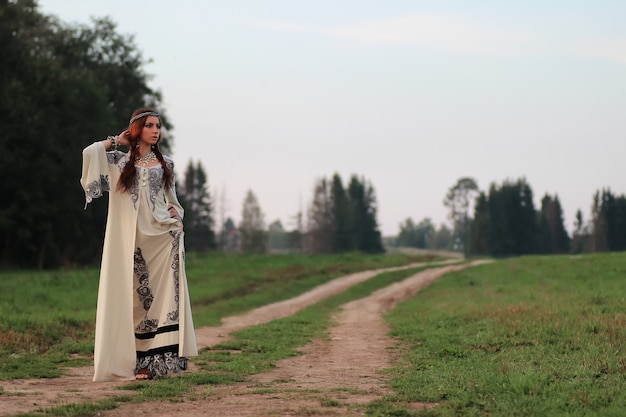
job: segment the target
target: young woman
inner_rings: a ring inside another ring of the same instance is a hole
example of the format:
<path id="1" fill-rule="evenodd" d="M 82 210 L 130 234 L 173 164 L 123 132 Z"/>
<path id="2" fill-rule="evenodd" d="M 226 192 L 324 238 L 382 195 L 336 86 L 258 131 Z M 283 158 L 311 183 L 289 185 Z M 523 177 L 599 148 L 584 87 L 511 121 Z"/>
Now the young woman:
<path id="1" fill-rule="evenodd" d="M 110 194 L 100 276 L 96 323 L 94 361 L 95 367 L 94 382 L 121 379 L 149 379 L 186 369 L 188 357 L 197 355 L 197 350 L 184 265 L 184 236 L 182 220 L 184 212 L 176 196 L 173 160 L 160 152 L 158 144 L 161 138 L 161 120 L 159 114 L 149 107 L 135 110 L 130 120 L 128 129 L 120 134 L 92 144 L 84 149 L 81 185 L 85 191 L 86 205 L 107 190 Z M 130 147 L 127 153 L 116 150 L 119 145 Z"/>

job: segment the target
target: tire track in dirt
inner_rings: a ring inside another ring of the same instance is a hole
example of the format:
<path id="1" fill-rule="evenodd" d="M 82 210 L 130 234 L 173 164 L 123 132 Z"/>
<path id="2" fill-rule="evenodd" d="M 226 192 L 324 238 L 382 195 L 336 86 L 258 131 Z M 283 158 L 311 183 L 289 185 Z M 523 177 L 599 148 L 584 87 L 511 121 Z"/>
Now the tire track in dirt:
<path id="1" fill-rule="evenodd" d="M 246 382 L 232 386 L 224 386 L 213 389 L 203 400 L 175 403 L 124 405 L 117 409 L 101 414 L 106 417 L 175 416 L 188 417 L 215 416 L 259 417 L 264 416 L 364 416 L 367 404 L 390 393 L 383 371 L 391 367 L 393 341 L 388 335 L 389 329 L 382 315 L 401 301 L 411 297 L 418 291 L 448 273 L 489 261 L 476 261 L 468 264 L 447 266 L 425 270 L 373 293 L 367 297 L 345 304 L 334 319 L 335 324 L 330 330 L 330 340 L 316 340 L 303 348 L 302 355 L 280 361 L 274 370 L 253 376 Z M 413 408 L 427 408 L 433 404 L 413 404 Z"/>
<path id="2" fill-rule="evenodd" d="M 242 315 L 229 317 L 222 319 L 222 325 L 215 327 L 205 327 L 196 330 L 196 338 L 199 349 L 218 344 L 230 339 L 230 334 L 251 326 L 265 323 L 292 315 L 305 308 L 331 296 L 341 293 L 353 286 L 370 279 L 382 273 L 409 269 L 428 265 L 445 265 L 459 262 L 459 259 L 451 259 L 446 261 L 426 263 L 422 262 L 405 265 L 358 272 L 338 278 L 316 287 L 311 290 L 293 298 L 254 309 Z"/>
<path id="3" fill-rule="evenodd" d="M 80 368 L 70 368 L 66 377 L 48 379 L 24 379 L 0 382 L 0 417 L 10 416 L 15 414 L 29 412 L 39 409 L 67 404 L 94 401 L 121 395 L 132 395 L 132 391 L 119 391 L 119 387 L 134 381 L 100 382 L 92 382 L 93 367 L 82 367 Z M 225 318 L 222 326 L 201 328 L 196 330 L 199 348 L 211 346 L 229 339 L 232 332 L 257 324 L 263 323 L 288 316 L 327 297 L 340 293 L 357 284 L 384 272 L 413 268 L 425 265 L 423 262 L 408 265 L 360 272 L 341 277 L 321 285 L 306 293 L 291 299 L 258 308 L 242 315 Z M 136 405 L 121 413 L 121 409 L 100 415 L 127 416 L 153 414 L 158 411 L 150 408 L 155 406 L 147 403 L 143 405 Z M 206 415 L 207 408 L 197 403 L 200 407 L 199 414 L 193 414 L 194 410 L 188 410 L 190 416 L 197 415 Z M 253 415 L 231 410 L 223 414 L 210 414 L 213 415 Z M 216 394 L 221 390 L 231 392 L 233 386 L 215 389 Z M 443 265 L 458 262 L 458 260 L 449 260 L 438 263 L 430 263 Z M 322 342 L 313 342 L 320 345 L 314 351 L 327 349 Z M 183 403 L 191 407 L 193 402 Z M 336 337 L 345 339 L 345 335 Z M 259 384 L 266 384 L 259 379 Z M 155 415 L 172 415 L 167 413 Z M 221 393 L 215 398 L 221 398 Z M 319 399 L 313 402 L 319 404 Z M 386 339 L 386 332 L 382 338 Z M 311 345 L 304 350 L 311 349 Z M 344 363 L 341 359 L 338 364 Z M 291 398 L 287 403 L 292 403 Z"/>

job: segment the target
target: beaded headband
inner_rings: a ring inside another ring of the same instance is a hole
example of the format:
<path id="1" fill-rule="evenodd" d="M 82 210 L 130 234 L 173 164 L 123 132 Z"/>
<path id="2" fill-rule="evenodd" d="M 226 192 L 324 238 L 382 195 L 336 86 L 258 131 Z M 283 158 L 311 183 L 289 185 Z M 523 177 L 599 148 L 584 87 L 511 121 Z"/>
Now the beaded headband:
<path id="1" fill-rule="evenodd" d="M 157 113 L 152 111 L 147 111 L 149 112 L 144 112 L 136 115 L 131 118 L 129 122 L 129 125 L 133 123 L 135 121 L 143 117 L 150 116 L 154 116 L 159 117 L 161 116 Z"/>

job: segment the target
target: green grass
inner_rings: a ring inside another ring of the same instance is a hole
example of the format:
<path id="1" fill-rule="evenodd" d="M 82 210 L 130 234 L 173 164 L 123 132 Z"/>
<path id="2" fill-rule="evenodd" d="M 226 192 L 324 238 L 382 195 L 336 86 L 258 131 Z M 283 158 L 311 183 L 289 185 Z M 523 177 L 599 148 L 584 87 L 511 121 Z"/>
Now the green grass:
<path id="1" fill-rule="evenodd" d="M 421 292 L 414 298 L 397 306 L 387 317 L 404 356 L 392 371 L 395 395 L 369 407 L 369 416 L 622 416 L 626 406 L 626 253 L 612 253 L 582 256 L 524 257 L 505 260 L 449 274 Z M 421 410 L 412 410 L 408 403 L 426 403 L 434 407 Z"/>

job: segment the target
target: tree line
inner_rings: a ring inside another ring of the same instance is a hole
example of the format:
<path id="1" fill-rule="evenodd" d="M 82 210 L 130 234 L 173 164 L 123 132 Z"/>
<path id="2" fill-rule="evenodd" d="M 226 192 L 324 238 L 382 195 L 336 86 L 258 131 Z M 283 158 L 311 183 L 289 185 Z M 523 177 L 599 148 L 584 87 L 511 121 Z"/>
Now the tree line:
<path id="1" fill-rule="evenodd" d="M 384 251 L 381 234 L 378 228 L 375 191 L 372 184 L 356 175 L 352 175 L 346 188 L 339 174 L 334 174 L 331 180 L 324 178 L 318 180 L 314 186 L 312 198 L 307 215 L 308 220 L 305 225 L 303 212 L 294 215 L 295 224 L 293 230 L 286 230 L 279 219 L 267 226 L 264 213 L 256 196 L 252 190 L 248 190 L 242 205 L 241 220 L 238 226 L 230 217 L 225 220 L 218 233 L 214 233 L 213 207 L 208 191 L 204 170 L 199 162 L 195 165 L 191 162 L 186 171 L 183 187 L 179 187 L 178 192 L 186 210 L 185 223 L 186 235 L 186 246 L 191 251 L 217 250 L 262 253 L 270 251 L 296 251 L 314 253 L 334 253 L 352 251 L 375 253 Z"/>
<path id="2" fill-rule="evenodd" d="M 160 109 L 164 128 L 161 146 L 166 153 L 173 143 L 172 126 L 163 107 L 161 92 L 149 86 L 150 76 L 144 69 L 146 63 L 132 36 L 118 33 L 114 22 L 107 18 L 93 19 L 91 25 L 70 25 L 40 12 L 36 0 L 0 0 L 0 130 L 0 173 L 3 179 L 0 190 L 5 199 L 0 207 L 0 266 L 44 268 L 96 264 L 100 259 L 106 217 L 107 197 L 101 198 L 84 211 L 84 196 L 79 184 L 82 149 L 90 143 L 119 131 L 135 108 L 145 105 Z M 451 228 L 443 224 L 438 228 L 427 218 L 419 222 L 408 219 L 400 225 L 396 245 L 464 251 L 467 255 L 507 256 L 534 253 L 574 253 L 626 249 L 626 199 L 605 189 L 593 195 L 592 218 L 586 223 L 579 209 L 572 237 L 565 230 L 558 196 L 544 195 L 539 209 L 534 208 L 531 186 L 523 179 L 491 185 L 488 191 L 480 191 L 472 178 L 461 178 L 449 191 L 443 202 L 450 211 Z M 215 220 L 214 202 L 209 192 L 207 174 L 199 161 L 177 169 L 177 190 L 185 209 L 186 246 L 192 251 L 218 250 L 256 252 L 279 251 L 338 252 L 349 251 L 380 252 L 384 249 L 377 221 L 377 200 L 373 185 L 363 177 L 353 174 L 345 185 L 339 174 L 316 180 L 307 211 L 294 214 L 292 228 L 288 231 L 279 220 L 266 225 L 264 214 L 253 191 L 249 190 L 243 203 L 240 224 L 230 218 Z"/>
<path id="3" fill-rule="evenodd" d="M 4 151 L 0 153 L 0 191 L 5 198 L 0 208 L 0 266 L 44 268 L 96 264 L 100 259 L 106 218 L 107 196 L 95 201 L 85 210 L 84 195 L 79 184 L 82 148 L 119 131 L 135 108 L 148 105 L 160 110 L 164 127 L 161 145 L 166 153 L 173 143 L 172 126 L 163 107 L 161 92 L 149 86 L 150 76 L 144 68 L 148 61 L 143 57 L 132 36 L 118 33 L 114 22 L 107 18 L 93 19 L 90 25 L 67 24 L 55 17 L 40 13 L 36 0 L 0 0 L 0 130 L 0 145 Z M 332 201 L 330 206 L 344 204 L 350 205 L 339 209 L 343 214 L 328 223 L 341 222 L 342 239 L 349 239 L 338 246 L 328 246 L 320 241 L 319 230 L 309 231 L 303 224 L 303 214 L 298 212 L 299 222 L 295 231 L 285 231 L 278 221 L 266 229 L 262 211 L 253 192 L 249 190 L 242 212 L 242 220 L 238 226 L 230 217 L 222 224 L 216 225 L 206 172 L 199 161 L 176 169 L 178 194 L 185 209 L 186 246 L 192 251 L 231 250 L 263 252 L 278 247 L 288 250 L 331 251 L 354 250 L 381 250 L 382 244 L 376 241 L 376 226 L 373 187 L 354 179 L 341 202 Z M 339 198 L 339 190 L 334 190 L 333 198 Z"/>
<path id="4" fill-rule="evenodd" d="M 107 18 L 93 20 L 91 26 L 65 24 L 55 17 L 41 14 L 35 0 L 0 0 L 0 130 L 0 173 L 3 179 L 0 189 L 5 201 L 0 206 L 0 264 L 7 266 L 47 267 L 94 263 L 100 256 L 104 231 L 106 203 L 93 204 L 84 212 L 84 196 L 79 184 L 82 149 L 90 143 L 120 131 L 120 126 L 127 125 L 129 116 L 135 108 L 146 105 L 162 108 L 161 92 L 148 87 L 149 76 L 144 71 L 145 61 L 131 37 L 117 33 L 115 24 Z M 163 145 L 166 151 L 172 138 L 167 132 L 171 127 L 167 115 L 163 115 Z"/>
<path id="5" fill-rule="evenodd" d="M 558 195 L 545 194 L 541 199 L 539 208 L 535 208 L 532 188 L 524 178 L 504 181 L 500 184 L 492 183 L 487 191 L 480 191 L 474 178 L 465 177 L 459 179 L 448 191 L 443 202 L 448 209 L 452 227 L 451 231 L 444 225 L 437 232 L 428 218 L 416 225 L 411 218 L 401 224 L 396 245 L 448 249 L 462 251 L 467 256 L 488 256 L 501 257 L 532 254 L 555 254 L 626 250 L 626 195 L 616 195 L 609 189 L 598 190 L 592 197 L 591 219 L 585 223 L 581 210 L 577 210 L 572 235 L 568 233 L 564 223 L 563 212 Z M 469 211 L 473 202 L 473 213 Z M 439 240 L 433 239 L 439 234 Z"/>

